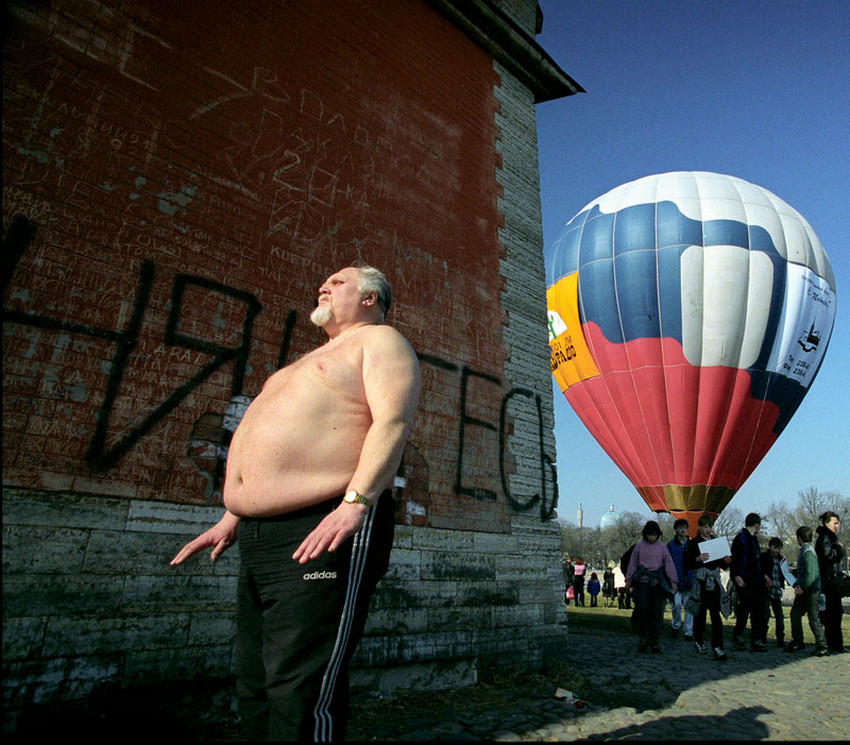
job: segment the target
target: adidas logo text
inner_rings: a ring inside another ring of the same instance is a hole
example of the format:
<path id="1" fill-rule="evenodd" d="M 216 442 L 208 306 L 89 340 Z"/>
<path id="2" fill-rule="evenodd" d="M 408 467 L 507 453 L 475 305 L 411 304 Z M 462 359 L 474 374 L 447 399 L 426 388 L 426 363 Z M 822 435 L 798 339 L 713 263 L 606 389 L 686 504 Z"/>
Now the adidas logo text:
<path id="1" fill-rule="evenodd" d="M 322 572 L 305 573 L 302 578 L 304 580 L 312 580 L 333 579 L 337 578 L 337 571 L 320 571 Z"/>

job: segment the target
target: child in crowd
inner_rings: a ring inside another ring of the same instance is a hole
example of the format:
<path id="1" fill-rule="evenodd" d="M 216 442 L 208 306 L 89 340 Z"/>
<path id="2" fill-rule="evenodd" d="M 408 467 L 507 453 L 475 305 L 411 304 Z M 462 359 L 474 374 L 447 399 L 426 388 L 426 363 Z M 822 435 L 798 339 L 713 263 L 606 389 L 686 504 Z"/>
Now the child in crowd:
<path id="1" fill-rule="evenodd" d="M 771 537 L 768 544 L 768 550 L 761 554 L 761 567 L 765 578 L 767 598 L 769 608 L 775 620 L 775 632 L 776 644 L 779 648 L 784 648 L 784 634 L 785 628 L 782 601 L 783 590 L 786 584 L 783 571 L 783 564 L 785 560 L 781 553 L 782 547 L 782 540 L 777 537 Z M 768 612 L 766 621 L 771 620 Z"/>
<path id="2" fill-rule="evenodd" d="M 684 634 L 684 640 L 688 642 L 693 640 L 693 617 L 685 607 L 689 598 L 692 582 L 692 572 L 684 568 L 684 557 L 690 539 L 687 534 L 689 525 L 687 519 L 677 519 L 674 523 L 674 536 L 666 545 L 673 559 L 678 577 L 678 591 L 670 600 L 672 620 L 671 625 L 671 635 L 673 639 L 677 638 L 682 627 Z"/>
<path id="3" fill-rule="evenodd" d="M 592 572 L 591 577 L 587 585 L 587 591 L 590 596 L 590 607 L 597 607 L 597 600 L 601 587 L 598 577 L 597 572 Z"/>
<path id="4" fill-rule="evenodd" d="M 816 647 L 812 654 L 816 656 L 825 656 L 829 654 L 823 628 L 819 619 L 818 602 L 821 586 L 817 556 L 812 545 L 812 529 L 807 526 L 801 526 L 796 531 L 797 541 L 800 548 L 797 563 L 797 579 L 793 586 L 795 595 L 790 614 L 790 620 L 792 640 L 784 649 L 788 652 L 794 652 L 806 648 L 803 639 L 802 618 L 803 614 L 808 614 L 808 622 L 816 641 Z"/>

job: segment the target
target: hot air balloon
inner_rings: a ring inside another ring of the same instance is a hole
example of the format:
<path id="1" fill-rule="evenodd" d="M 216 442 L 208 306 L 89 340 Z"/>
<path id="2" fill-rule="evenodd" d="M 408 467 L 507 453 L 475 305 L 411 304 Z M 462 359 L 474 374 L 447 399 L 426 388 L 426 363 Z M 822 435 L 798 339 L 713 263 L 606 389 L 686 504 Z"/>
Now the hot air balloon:
<path id="1" fill-rule="evenodd" d="M 715 516 L 727 505 L 785 428 L 814 380 L 828 345 L 835 314 L 835 279 L 828 257 L 810 225 L 798 212 L 769 191 L 735 177 L 705 172 L 677 172 L 648 176 L 620 186 L 591 202 L 570 221 L 546 255 L 548 322 L 553 376 L 580 419 L 653 510 L 688 519 L 692 535 L 703 511 Z"/>

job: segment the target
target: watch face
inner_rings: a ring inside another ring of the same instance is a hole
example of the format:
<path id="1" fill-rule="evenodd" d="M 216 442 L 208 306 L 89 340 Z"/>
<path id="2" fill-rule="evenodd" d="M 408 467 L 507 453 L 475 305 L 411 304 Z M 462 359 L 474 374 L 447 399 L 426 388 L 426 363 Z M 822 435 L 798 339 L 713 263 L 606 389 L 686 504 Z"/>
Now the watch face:
<path id="1" fill-rule="evenodd" d="M 358 503 L 367 505 L 371 507 L 371 503 L 364 497 L 355 491 L 351 490 L 345 494 L 344 501 L 350 503 Z"/>

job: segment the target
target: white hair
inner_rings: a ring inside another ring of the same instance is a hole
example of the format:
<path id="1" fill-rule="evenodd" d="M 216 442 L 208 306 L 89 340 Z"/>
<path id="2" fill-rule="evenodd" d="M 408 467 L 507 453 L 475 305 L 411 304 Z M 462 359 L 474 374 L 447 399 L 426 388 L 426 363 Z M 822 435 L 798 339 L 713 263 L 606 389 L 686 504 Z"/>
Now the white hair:
<path id="1" fill-rule="evenodd" d="M 390 307 L 392 299 L 392 291 L 386 276 L 378 269 L 368 265 L 360 266 L 353 266 L 357 271 L 358 290 L 363 294 L 373 292 L 376 294 L 378 306 L 381 312 L 382 321 L 385 319 Z"/>

